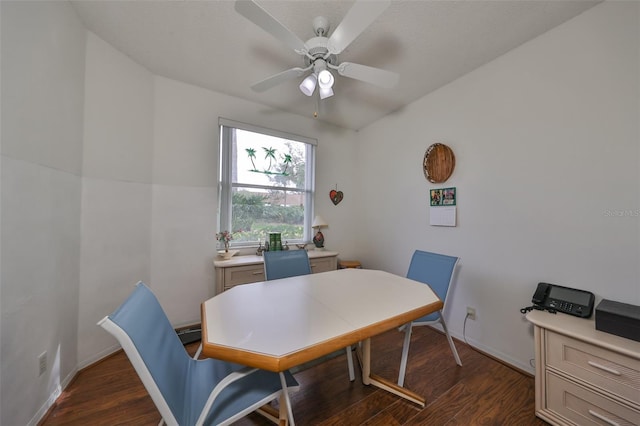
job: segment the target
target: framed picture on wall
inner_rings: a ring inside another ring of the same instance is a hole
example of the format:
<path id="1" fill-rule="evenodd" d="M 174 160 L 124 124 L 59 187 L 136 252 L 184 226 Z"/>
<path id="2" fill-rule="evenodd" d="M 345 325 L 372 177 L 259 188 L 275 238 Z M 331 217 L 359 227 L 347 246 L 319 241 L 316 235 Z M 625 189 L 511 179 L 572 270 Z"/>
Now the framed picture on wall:
<path id="1" fill-rule="evenodd" d="M 430 206 L 456 206 L 456 187 L 451 187 L 452 188 L 432 189 L 430 191 Z"/>

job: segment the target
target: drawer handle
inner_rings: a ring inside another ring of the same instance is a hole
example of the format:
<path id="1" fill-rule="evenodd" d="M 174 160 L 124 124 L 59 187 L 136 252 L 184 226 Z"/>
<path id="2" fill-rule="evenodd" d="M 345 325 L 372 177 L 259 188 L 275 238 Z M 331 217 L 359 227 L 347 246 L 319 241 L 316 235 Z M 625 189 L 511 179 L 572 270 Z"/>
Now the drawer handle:
<path id="1" fill-rule="evenodd" d="M 264 271 L 256 271 L 251 274 L 253 275 L 260 275 L 264 274 Z"/>
<path id="2" fill-rule="evenodd" d="M 613 420 L 609 419 L 609 418 L 590 409 L 587 411 L 593 416 L 603 421 L 612 426 L 619 426 L 621 425 L 617 422 Z"/>
<path id="3" fill-rule="evenodd" d="M 588 361 L 588 364 L 595 368 L 608 372 L 615 375 L 619 376 L 622 374 L 616 370 L 609 367 L 604 366 L 600 364 L 596 363 L 592 361 Z"/>

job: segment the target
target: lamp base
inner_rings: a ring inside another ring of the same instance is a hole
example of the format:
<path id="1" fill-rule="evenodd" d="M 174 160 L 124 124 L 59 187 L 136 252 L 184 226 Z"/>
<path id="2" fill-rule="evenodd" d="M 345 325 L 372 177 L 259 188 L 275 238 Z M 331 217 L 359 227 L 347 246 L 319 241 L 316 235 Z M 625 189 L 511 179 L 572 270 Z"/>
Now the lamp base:
<path id="1" fill-rule="evenodd" d="M 316 249 L 319 248 L 324 248 L 324 237 L 319 228 L 318 230 L 313 238 L 313 242 L 316 247 Z"/>

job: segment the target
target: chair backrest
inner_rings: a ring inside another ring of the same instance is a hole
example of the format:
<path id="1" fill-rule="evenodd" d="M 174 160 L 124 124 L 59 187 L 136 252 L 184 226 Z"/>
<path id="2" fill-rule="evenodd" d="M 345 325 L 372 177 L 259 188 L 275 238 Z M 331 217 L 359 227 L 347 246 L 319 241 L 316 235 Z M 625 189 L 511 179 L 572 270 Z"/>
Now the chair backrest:
<path id="1" fill-rule="evenodd" d="M 132 293 L 119 308 L 99 323 L 103 327 L 118 339 L 137 372 L 163 418 L 168 423 L 179 423 L 178 419 L 183 419 L 186 382 L 191 360 L 170 323 L 156 297 L 144 283 L 139 282 Z"/>
<path id="2" fill-rule="evenodd" d="M 170 426 L 188 426 L 198 424 L 230 424 L 279 396 L 283 390 L 279 374 L 209 358 L 201 360 L 192 359 L 187 353 L 155 296 L 147 286 L 140 281 L 133 292 L 122 305 L 98 324 L 117 338 L 127 355 L 165 422 Z M 285 374 L 288 389 L 298 389 L 298 384 L 290 373 Z"/>
<path id="3" fill-rule="evenodd" d="M 459 258 L 451 256 L 418 250 L 417 250 L 413 254 L 407 275 L 407 278 L 428 284 L 441 300 L 446 304 L 446 297 L 453 278 L 454 271 Z M 435 320 L 439 317 L 439 312 L 435 312 L 417 321 L 428 321 Z"/>
<path id="4" fill-rule="evenodd" d="M 268 251 L 263 253 L 264 259 L 265 276 L 266 280 L 271 280 L 309 274 L 311 273 L 311 268 L 308 256 L 306 250 L 286 250 L 282 251 Z"/>

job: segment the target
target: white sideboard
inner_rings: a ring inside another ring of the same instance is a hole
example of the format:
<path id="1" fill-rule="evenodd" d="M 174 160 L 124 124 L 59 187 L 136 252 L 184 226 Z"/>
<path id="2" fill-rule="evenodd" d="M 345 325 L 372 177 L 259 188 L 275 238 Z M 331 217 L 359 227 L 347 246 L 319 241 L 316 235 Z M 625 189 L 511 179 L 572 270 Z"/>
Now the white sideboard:
<path id="1" fill-rule="evenodd" d="M 554 314 L 543 311 L 531 311 L 526 318 L 534 324 L 535 354 L 536 358 L 535 393 L 536 415 L 553 425 L 602 425 L 621 426 L 640 425 L 640 343 L 596 330 L 594 318 L 584 319 L 560 313 Z"/>
<path id="2" fill-rule="evenodd" d="M 245 284 L 255 282 L 264 281 L 264 261 L 262 256 L 250 255 L 245 256 L 237 256 L 227 260 L 219 258 L 214 259 L 216 283 L 215 282 L 216 295 L 236 285 Z M 338 252 L 308 250 L 311 267 L 313 273 L 323 272 L 337 269 L 337 260 Z"/>

